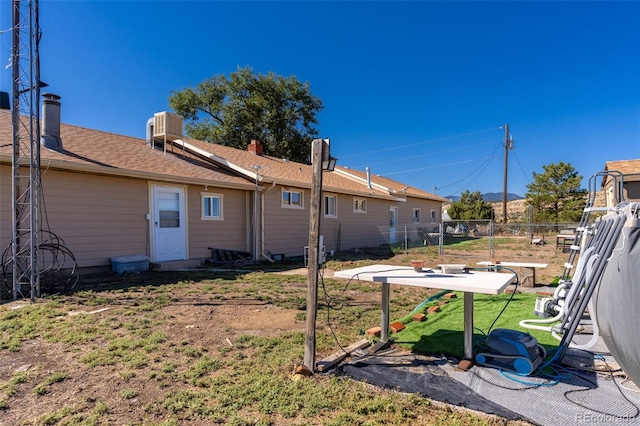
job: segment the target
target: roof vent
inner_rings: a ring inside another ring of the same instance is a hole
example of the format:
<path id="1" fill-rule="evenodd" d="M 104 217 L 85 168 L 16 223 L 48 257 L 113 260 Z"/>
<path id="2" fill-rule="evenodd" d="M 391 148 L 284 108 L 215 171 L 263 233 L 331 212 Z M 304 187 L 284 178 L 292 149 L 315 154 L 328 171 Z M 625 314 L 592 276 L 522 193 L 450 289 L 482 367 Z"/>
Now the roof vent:
<path id="1" fill-rule="evenodd" d="M 183 117 L 177 114 L 165 112 L 154 113 L 153 137 L 161 138 L 172 141 L 183 137 Z"/>
<path id="2" fill-rule="evenodd" d="M 43 93 L 42 110 L 42 131 L 40 144 L 47 148 L 59 151 L 63 151 L 62 141 L 60 135 L 60 126 L 61 122 L 60 113 L 60 96 L 49 93 Z"/>

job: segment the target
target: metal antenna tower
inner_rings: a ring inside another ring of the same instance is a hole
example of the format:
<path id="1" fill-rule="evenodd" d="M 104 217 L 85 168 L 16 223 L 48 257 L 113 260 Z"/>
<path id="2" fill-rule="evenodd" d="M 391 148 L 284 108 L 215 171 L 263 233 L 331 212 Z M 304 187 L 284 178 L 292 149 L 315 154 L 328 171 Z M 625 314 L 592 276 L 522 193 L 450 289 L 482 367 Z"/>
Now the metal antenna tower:
<path id="1" fill-rule="evenodd" d="M 12 184 L 13 206 L 13 228 L 12 249 L 13 271 L 13 300 L 28 293 L 32 301 L 40 295 L 40 276 L 38 260 L 38 251 L 40 234 L 39 213 L 40 187 L 40 131 L 39 108 L 40 91 L 39 54 L 38 46 L 40 38 L 38 0 L 12 0 L 12 54 L 11 58 L 13 90 L 12 124 L 13 128 L 13 180 Z"/>

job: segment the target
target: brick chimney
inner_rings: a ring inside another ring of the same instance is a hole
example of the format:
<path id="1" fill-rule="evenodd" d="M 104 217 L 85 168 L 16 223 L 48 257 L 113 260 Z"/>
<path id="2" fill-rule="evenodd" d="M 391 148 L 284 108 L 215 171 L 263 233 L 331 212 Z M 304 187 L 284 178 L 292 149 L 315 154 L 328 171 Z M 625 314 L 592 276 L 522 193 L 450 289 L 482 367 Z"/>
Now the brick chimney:
<path id="1" fill-rule="evenodd" d="M 264 148 L 260 141 L 256 139 L 252 139 L 250 144 L 248 146 L 248 151 L 253 153 L 257 155 L 260 155 L 264 153 Z"/>

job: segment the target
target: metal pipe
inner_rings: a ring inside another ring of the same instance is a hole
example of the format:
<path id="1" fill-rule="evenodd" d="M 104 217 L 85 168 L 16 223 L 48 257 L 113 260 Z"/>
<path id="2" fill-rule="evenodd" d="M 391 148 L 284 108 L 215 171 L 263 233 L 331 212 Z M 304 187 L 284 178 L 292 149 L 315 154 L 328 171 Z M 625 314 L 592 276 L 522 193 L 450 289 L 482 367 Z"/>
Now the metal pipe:
<path id="1" fill-rule="evenodd" d="M 264 224 L 265 220 L 264 216 L 265 206 L 264 208 L 265 200 L 265 196 L 267 192 L 271 190 L 275 186 L 275 182 L 274 181 L 270 187 L 267 190 L 260 194 L 261 202 L 261 225 L 262 223 L 261 230 L 261 255 L 268 260 L 273 263 L 275 263 L 275 261 L 270 255 L 266 253 L 265 248 L 265 228 Z"/>

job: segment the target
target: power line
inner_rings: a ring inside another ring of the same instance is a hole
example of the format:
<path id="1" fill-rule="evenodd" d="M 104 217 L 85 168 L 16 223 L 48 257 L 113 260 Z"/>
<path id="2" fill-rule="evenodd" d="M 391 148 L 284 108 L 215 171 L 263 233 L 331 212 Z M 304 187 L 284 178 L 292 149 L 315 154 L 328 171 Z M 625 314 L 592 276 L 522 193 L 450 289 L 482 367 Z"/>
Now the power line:
<path id="1" fill-rule="evenodd" d="M 348 155 L 341 155 L 340 157 L 341 159 L 354 157 L 359 156 L 366 155 L 400 149 L 422 145 L 458 138 L 486 132 L 493 130 L 496 130 L 496 127 L 491 127 L 491 128 L 480 130 L 475 131 L 457 135 L 439 138 L 434 139 L 422 142 L 415 143 L 387 148 L 379 150 L 373 151 L 369 151 L 359 152 L 354 154 Z"/>
<path id="2" fill-rule="evenodd" d="M 517 162 L 524 177 L 526 182 L 530 182 L 532 181 L 532 177 L 527 175 L 525 171 L 525 169 L 521 163 L 518 156 L 516 154 L 514 150 L 513 154 Z M 529 168 L 529 172 L 533 172 L 530 170 Z"/>
<path id="3" fill-rule="evenodd" d="M 481 175 L 488 166 L 491 163 L 487 162 L 483 164 L 485 165 L 484 166 L 480 172 L 467 184 L 460 190 L 455 192 L 462 192 L 462 190 L 469 190 L 470 187 L 472 183 L 474 183 Z M 494 159 L 499 157 L 493 157 L 490 159 Z"/>
<path id="4" fill-rule="evenodd" d="M 474 182 L 480 175 L 486 169 L 490 163 L 490 160 L 497 158 L 495 154 L 498 148 L 499 148 L 503 145 L 498 144 L 494 149 L 490 156 L 485 158 L 483 163 L 477 168 L 467 175 L 461 179 L 457 181 L 450 184 L 443 186 L 437 188 L 442 189 L 450 187 L 466 180 L 471 177 L 478 172 L 478 174 L 469 184 Z"/>
<path id="5" fill-rule="evenodd" d="M 511 179 L 515 185 L 523 194 L 526 192 L 520 184 L 518 180 L 516 178 L 514 174 L 512 169 L 509 169 L 508 172 Z"/>
<path id="6" fill-rule="evenodd" d="M 451 152 L 463 150 L 467 150 L 471 148 L 476 147 L 488 145 L 495 143 L 492 141 L 490 142 L 485 142 L 477 144 L 472 145 L 468 145 L 457 148 L 450 149 L 446 150 L 419 155 L 412 155 L 410 156 L 392 160 L 375 163 L 371 163 L 364 165 L 353 166 L 355 168 L 370 166 L 374 166 L 378 165 L 385 164 L 419 158 L 432 156 L 446 153 Z"/>
<path id="7" fill-rule="evenodd" d="M 488 161 L 486 164 L 485 162 L 483 169 L 478 173 L 466 184 L 460 189 L 454 192 L 460 193 L 464 190 L 469 190 L 472 184 L 477 180 L 478 180 L 484 171 L 488 166 L 490 164 Z M 493 157 L 496 158 L 498 157 Z"/>
<path id="8" fill-rule="evenodd" d="M 379 175 L 384 177 L 386 176 L 404 173 L 409 173 L 411 172 L 427 170 L 437 168 L 443 167 L 468 163 L 473 162 L 478 160 L 475 159 L 471 159 L 473 160 L 468 160 L 450 163 L 439 165 L 420 168 L 406 170 L 395 172 L 388 173 Z"/>
<path id="9" fill-rule="evenodd" d="M 528 155 L 528 157 L 531 157 L 538 160 L 539 163 L 542 164 L 544 163 L 542 159 L 539 157 L 538 152 L 529 150 L 527 146 L 528 145 L 521 143 L 523 142 L 519 142 L 519 148 L 520 150 L 524 150 Z"/>

